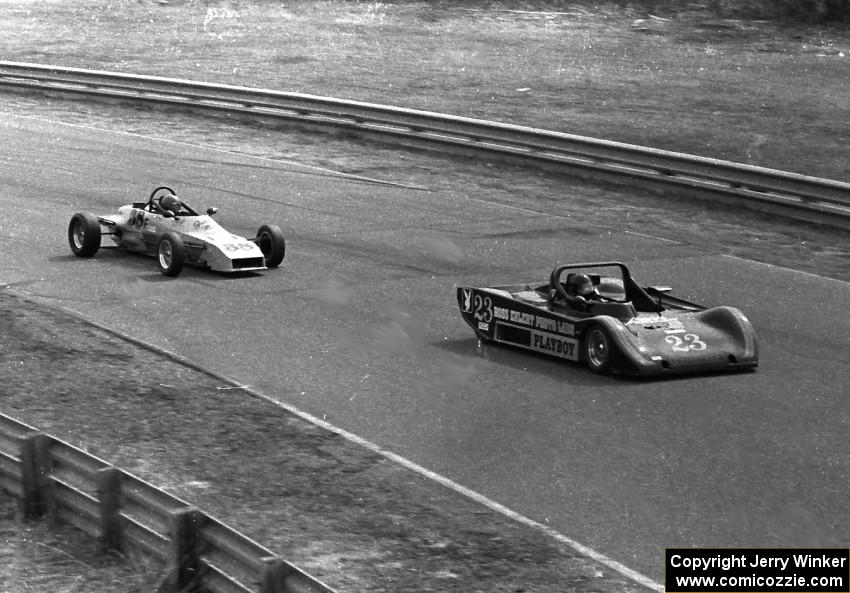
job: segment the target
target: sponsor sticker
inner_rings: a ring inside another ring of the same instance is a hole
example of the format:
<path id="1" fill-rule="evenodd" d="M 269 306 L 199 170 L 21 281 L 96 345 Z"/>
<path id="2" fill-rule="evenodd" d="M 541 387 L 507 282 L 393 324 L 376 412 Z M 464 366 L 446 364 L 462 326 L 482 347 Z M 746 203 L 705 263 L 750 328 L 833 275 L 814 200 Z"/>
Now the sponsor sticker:
<path id="1" fill-rule="evenodd" d="M 472 290 L 467 288 L 462 288 L 462 311 L 467 313 L 471 312 L 473 307 L 472 302 Z"/>
<path id="2" fill-rule="evenodd" d="M 530 331 L 531 337 L 530 348 L 533 350 L 553 355 L 574 361 L 578 361 L 578 341 L 574 339 L 551 333 L 532 330 Z"/>

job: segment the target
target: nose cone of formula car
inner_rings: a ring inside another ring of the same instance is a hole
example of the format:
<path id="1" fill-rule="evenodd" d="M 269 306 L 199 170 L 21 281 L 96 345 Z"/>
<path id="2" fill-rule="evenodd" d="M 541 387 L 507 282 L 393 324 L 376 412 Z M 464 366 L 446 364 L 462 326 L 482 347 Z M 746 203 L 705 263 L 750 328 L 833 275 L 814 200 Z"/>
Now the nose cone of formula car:
<path id="1" fill-rule="evenodd" d="M 215 259 L 218 263 L 213 268 L 217 270 L 226 272 L 231 271 L 255 271 L 267 269 L 264 256 L 260 249 L 255 243 L 243 239 L 242 241 L 215 247 L 218 252 Z"/>
<path id="2" fill-rule="evenodd" d="M 259 246 L 254 242 L 229 232 L 224 229 L 208 216 L 201 216 L 193 219 L 185 219 L 185 226 L 182 230 L 192 242 L 197 242 L 203 245 L 203 254 L 202 258 L 210 269 L 222 272 L 267 270 L 264 256 Z"/>

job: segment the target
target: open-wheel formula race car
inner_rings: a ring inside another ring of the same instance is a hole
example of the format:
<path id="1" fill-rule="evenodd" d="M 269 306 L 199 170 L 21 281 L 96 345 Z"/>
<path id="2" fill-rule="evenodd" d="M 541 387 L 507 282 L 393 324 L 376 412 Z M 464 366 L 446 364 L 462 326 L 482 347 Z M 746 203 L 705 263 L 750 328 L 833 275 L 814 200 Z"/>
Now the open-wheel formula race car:
<path id="1" fill-rule="evenodd" d="M 490 287 L 457 287 L 457 298 L 462 316 L 483 342 L 502 343 L 586 364 L 595 372 L 643 375 L 655 375 L 751 369 L 758 365 L 757 337 L 749 321 L 739 309 L 727 306 L 706 307 L 672 296 L 668 287 L 642 287 L 632 277 L 626 265 L 618 262 L 565 264 L 553 269 L 548 283 L 503 285 Z"/>
<path id="2" fill-rule="evenodd" d="M 260 271 L 280 266 L 285 254 L 285 239 L 278 225 L 261 225 L 255 238 L 249 239 L 228 232 L 211 217 L 218 211 L 211 207 L 203 214 L 199 214 L 176 196 L 175 191 L 165 185 L 153 190 L 147 201 L 119 207 L 116 214 L 98 216 L 88 213 L 77 213 L 72 216 L 67 230 L 71 252 L 80 257 L 93 257 L 101 247 L 101 237 L 106 234 L 112 238 L 115 247 L 156 257 L 160 271 L 167 276 L 177 276 L 186 264 L 226 273 Z"/>

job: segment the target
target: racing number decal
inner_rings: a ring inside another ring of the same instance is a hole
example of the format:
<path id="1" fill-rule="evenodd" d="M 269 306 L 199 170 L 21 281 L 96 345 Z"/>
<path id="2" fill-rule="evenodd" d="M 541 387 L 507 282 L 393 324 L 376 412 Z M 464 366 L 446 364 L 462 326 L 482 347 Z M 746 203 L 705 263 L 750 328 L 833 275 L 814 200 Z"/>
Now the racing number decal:
<path id="1" fill-rule="evenodd" d="M 228 252 L 235 252 L 241 250 L 249 250 L 253 249 L 253 244 L 249 242 L 244 243 L 230 243 L 221 245 L 222 249 Z"/>
<path id="2" fill-rule="evenodd" d="M 141 228 L 144 226 L 146 219 L 145 213 L 141 210 L 137 210 L 130 216 L 129 223 L 131 227 L 137 227 Z"/>
<path id="3" fill-rule="evenodd" d="M 674 351 L 687 352 L 691 350 L 698 351 L 702 351 L 707 349 L 707 345 L 695 334 L 691 333 L 687 333 L 680 337 L 677 335 L 668 335 L 664 338 L 667 343 L 671 344 Z"/>
<path id="4" fill-rule="evenodd" d="M 483 297 L 479 294 L 475 294 L 473 301 L 474 307 L 473 317 L 477 320 L 486 323 L 492 322 L 493 317 L 493 305 L 491 297 Z"/>

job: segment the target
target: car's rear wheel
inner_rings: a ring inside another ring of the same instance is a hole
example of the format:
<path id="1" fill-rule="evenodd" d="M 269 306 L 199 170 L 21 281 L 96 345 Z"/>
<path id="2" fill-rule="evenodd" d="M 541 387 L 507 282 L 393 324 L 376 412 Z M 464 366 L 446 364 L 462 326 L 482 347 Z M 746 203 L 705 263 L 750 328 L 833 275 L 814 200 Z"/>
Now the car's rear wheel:
<path id="1" fill-rule="evenodd" d="M 257 236 L 253 240 L 260 248 L 266 261 L 266 266 L 270 268 L 275 268 L 279 266 L 284 258 L 285 254 L 285 239 L 279 226 L 275 225 L 262 225 L 257 232 Z"/>
<path id="2" fill-rule="evenodd" d="M 166 276 L 177 276 L 183 269 L 185 262 L 186 256 L 184 243 L 178 234 L 172 232 L 164 234 L 159 241 L 157 249 L 157 260 L 161 273 Z"/>
<path id="3" fill-rule="evenodd" d="M 584 357 L 590 369 L 596 373 L 604 373 L 608 372 L 611 366 L 613 351 L 610 337 L 608 331 L 600 325 L 594 325 L 586 332 L 583 344 L 584 350 Z"/>
<path id="4" fill-rule="evenodd" d="M 77 213 L 71 217 L 68 229 L 68 237 L 71 250 L 77 257 L 92 257 L 99 250 L 101 243 L 101 230 L 100 223 L 97 217 L 88 213 Z"/>

